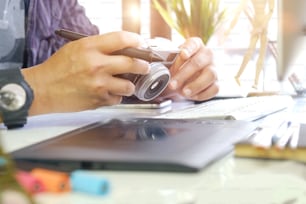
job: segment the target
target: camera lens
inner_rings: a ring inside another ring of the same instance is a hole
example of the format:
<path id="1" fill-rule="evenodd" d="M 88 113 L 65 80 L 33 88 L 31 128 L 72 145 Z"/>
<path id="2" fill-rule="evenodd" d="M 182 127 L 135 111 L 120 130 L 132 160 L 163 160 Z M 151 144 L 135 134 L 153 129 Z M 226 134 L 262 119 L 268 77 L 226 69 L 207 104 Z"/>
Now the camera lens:
<path id="1" fill-rule="evenodd" d="M 144 101 L 147 101 L 152 100 L 161 94 L 161 93 L 167 86 L 169 82 L 170 78 L 170 73 L 167 67 L 162 64 L 163 63 L 151 63 L 150 66 L 150 73 L 146 75 L 140 76 L 135 83 L 136 88 L 135 95 L 140 99 Z"/>

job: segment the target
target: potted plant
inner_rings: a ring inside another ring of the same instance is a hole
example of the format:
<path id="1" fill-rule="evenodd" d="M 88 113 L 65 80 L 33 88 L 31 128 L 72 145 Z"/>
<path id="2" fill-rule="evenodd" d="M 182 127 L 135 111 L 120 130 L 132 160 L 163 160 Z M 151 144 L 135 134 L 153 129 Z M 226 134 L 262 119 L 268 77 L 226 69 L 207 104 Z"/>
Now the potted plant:
<path id="1" fill-rule="evenodd" d="M 153 4 L 165 21 L 170 27 L 174 29 L 185 38 L 196 36 L 202 39 L 203 43 L 207 44 L 209 40 L 215 33 L 221 24 L 225 16 L 225 9 L 221 9 L 219 0 L 165 0 L 167 1 L 159 0 L 153 0 Z"/>

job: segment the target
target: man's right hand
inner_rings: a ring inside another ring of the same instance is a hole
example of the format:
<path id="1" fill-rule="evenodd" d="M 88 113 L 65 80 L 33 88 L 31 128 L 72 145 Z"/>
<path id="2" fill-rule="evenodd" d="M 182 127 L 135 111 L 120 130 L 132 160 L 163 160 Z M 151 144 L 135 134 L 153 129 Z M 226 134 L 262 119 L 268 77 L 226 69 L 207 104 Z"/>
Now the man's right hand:
<path id="1" fill-rule="evenodd" d="M 29 68 L 23 70 L 23 75 L 34 91 L 35 98 L 32 106 L 30 110 L 30 115 L 42 114 L 43 113 L 80 111 L 90 109 L 94 109 L 101 106 L 111 105 L 120 103 L 123 96 L 129 96 L 133 95 L 135 88 L 134 84 L 126 79 L 116 77 L 116 75 L 128 73 L 139 74 L 145 74 L 149 73 L 149 66 L 148 62 L 141 60 L 119 55 L 109 55 L 113 52 L 128 47 L 138 47 L 142 42 L 138 34 L 122 31 L 87 37 L 68 43 L 59 50 L 42 64 Z"/>

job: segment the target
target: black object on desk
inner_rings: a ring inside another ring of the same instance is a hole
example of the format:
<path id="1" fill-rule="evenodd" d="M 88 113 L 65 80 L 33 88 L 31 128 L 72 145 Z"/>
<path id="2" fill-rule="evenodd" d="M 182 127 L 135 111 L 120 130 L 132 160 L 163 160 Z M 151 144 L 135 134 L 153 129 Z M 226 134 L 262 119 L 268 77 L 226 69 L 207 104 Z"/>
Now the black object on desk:
<path id="1" fill-rule="evenodd" d="M 196 172 L 228 153 L 233 149 L 233 144 L 245 137 L 256 128 L 254 123 L 239 121 L 206 120 L 168 119 L 155 119 L 137 118 L 125 120 L 114 119 L 107 122 L 100 122 L 69 132 L 57 137 L 19 150 L 12 153 L 12 156 L 15 160 L 20 168 L 40 167 L 47 168 L 53 168 L 57 170 L 70 171 L 77 169 L 134 170 L 165 171 Z"/>

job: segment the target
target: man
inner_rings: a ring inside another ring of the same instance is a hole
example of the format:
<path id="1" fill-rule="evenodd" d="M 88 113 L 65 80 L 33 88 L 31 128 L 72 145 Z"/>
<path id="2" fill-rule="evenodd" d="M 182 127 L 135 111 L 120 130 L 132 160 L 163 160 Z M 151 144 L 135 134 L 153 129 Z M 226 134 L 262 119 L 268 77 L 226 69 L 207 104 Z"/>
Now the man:
<path id="1" fill-rule="evenodd" d="M 115 32 L 98 35 L 98 30 L 87 18 L 83 9 L 76 0 L 63 1 L 59 0 L 20 0 L 25 1 L 26 25 L 26 45 L 24 63 L 27 68 L 22 70 L 25 79 L 31 86 L 34 92 L 35 98 L 29 112 L 31 115 L 56 112 L 66 112 L 92 109 L 102 106 L 117 104 L 121 102 L 123 96 L 129 96 L 133 95 L 135 88 L 134 84 L 128 80 L 116 77 L 119 74 L 129 73 L 140 74 L 147 74 L 149 70 L 148 62 L 124 56 L 114 56 L 109 54 L 117 50 L 128 47 L 137 47 L 141 45 L 142 41 L 139 35 L 125 31 Z M 192 100 L 206 100 L 214 96 L 218 90 L 216 75 L 213 69 L 213 60 L 211 51 L 205 47 L 200 39 L 195 37 L 188 39 L 181 47 L 181 53 L 170 70 L 172 78 L 168 87 L 162 95 L 164 97 L 181 97 Z M 68 43 L 63 39 L 55 35 L 54 30 L 63 28 L 90 35 L 92 36 Z"/>

